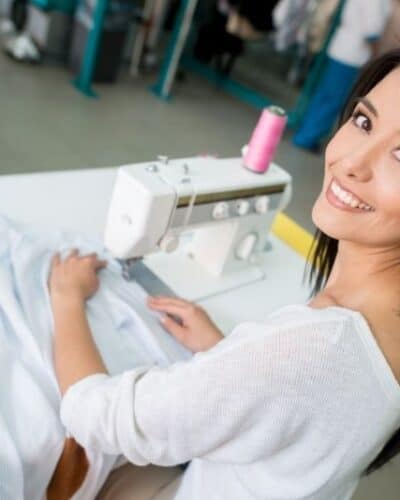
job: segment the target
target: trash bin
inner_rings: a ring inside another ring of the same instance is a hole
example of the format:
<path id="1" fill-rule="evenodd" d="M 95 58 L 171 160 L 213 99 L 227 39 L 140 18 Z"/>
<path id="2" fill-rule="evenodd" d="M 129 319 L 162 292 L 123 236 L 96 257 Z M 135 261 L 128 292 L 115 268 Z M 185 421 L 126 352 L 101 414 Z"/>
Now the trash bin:
<path id="1" fill-rule="evenodd" d="M 123 54 L 125 44 L 135 8 L 135 3 L 129 0 L 110 0 L 106 13 L 94 71 L 93 80 L 95 82 L 111 83 L 115 81 L 118 73 Z M 75 74 L 79 73 L 84 58 L 86 45 L 89 33 L 92 28 L 96 4 L 96 0 L 83 0 L 76 12 L 74 23 L 69 62 L 71 70 Z"/>
<path id="2" fill-rule="evenodd" d="M 62 6 L 56 6 L 49 8 L 41 7 L 35 2 L 31 2 L 28 7 L 28 16 L 26 32 L 32 39 L 44 55 L 65 61 L 67 61 L 70 48 L 72 27 L 73 25 L 73 13 Z M 65 6 L 67 8 L 67 1 Z"/>

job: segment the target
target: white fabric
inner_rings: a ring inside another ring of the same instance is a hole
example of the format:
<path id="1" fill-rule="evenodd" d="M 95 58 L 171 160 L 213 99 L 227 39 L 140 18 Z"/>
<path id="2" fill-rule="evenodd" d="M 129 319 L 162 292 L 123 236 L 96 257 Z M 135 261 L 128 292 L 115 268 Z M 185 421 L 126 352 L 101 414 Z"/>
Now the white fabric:
<path id="1" fill-rule="evenodd" d="M 40 234 L 18 227 L 0 216 L 0 375 L 2 380 L 0 402 L 0 500 L 37 500 L 42 499 L 62 449 L 66 433 L 59 419 L 60 396 L 54 373 L 52 355 L 53 324 L 47 289 L 47 279 L 50 259 L 54 251 L 75 247 L 88 251 L 96 250 L 102 253 L 97 243 L 64 233 Z M 189 356 L 187 352 L 162 330 L 157 319 L 149 313 L 144 304 L 145 294 L 137 285 L 125 283 L 119 275 L 119 266 L 114 262 L 110 262 L 109 268 L 101 272 L 101 290 L 88 304 L 89 320 L 97 343 L 109 369 L 114 374 L 139 365 L 166 364 L 173 360 Z M 90 500 L 94 498 L 115 462 L 116 456 L 105 456 L 98 450 L 89 450 L 90 469 L 86 480 L 74 499 Z"/>
<path id="2" fill-rule="evenodd" d="M 346 0 L 345 5 L 343 9 L 340 23 L 333 37 L 328 49 L 329 56 L 338 61 L 353 66 L 360 67 L 368 61 L 372 54 L 372 48 L 368 40 L 378 39 L 383 33 L 392 9 L 392 5 L 391 0 Z"/>
<path id="3" fill-rule="evenodd" d="M 400 388 L 364 319 L 359 313 L 336 307 L 318 310 L 303 306 L 289 306 L 280 310 L 261 323 L 243 323 L 209 352 L 196 354 L 190 361 L 176 363 L 168 368 L 136 369 L 118 376 L 92 375 L 69 389 L 62 403 L 61 419 L 74 437 L 86 447 L 112 454 L 122 453 L 132 462 L 139 465 L 153 463 L 167 467 L 192 460 L 173 500 L 235 499 L 292 500 L 346 500 L 351 498 L 361 473 L 373 459 L 386 441 L 400 425 Z"/>

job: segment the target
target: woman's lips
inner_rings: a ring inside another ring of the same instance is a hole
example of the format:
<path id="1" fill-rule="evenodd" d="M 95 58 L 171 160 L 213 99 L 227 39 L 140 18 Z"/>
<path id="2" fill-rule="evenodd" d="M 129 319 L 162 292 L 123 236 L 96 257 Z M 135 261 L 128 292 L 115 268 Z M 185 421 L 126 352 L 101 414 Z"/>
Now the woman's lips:
<path id="1" fill-rule="evenodd" d="M 330 183 L 326 192 L 326 197 L 329 203 L 336 208 L 346 211 L 356 213 L 368 213 L 374 211 L 373 207 L 366 203 L 353 193 L 343 188 L 336 179 L 332 179 Z"/>

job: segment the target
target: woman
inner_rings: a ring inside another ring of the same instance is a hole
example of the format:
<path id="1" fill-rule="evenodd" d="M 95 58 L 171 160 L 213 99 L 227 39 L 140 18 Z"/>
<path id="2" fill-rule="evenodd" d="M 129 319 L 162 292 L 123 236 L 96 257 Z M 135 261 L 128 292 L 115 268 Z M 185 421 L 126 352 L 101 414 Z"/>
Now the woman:
<path id="1" fill-rule="evenodd" d="M 56 255 L 49 282 L 55 321 L 55 364 L 63 398 L 61 417 L 68 430 L 83 447 L 101 449 L 104 453 L 122 454 L 134 465 L 172 466 L 191 461 L 185 472 L 153 466 L 139 469 L 127 465 L 116 472 L 98 498 L 118 500 L 123 499 L 286 499 L 341 500 L 350 499 L 361 476 L 382 466 L 400 450 L 400 197 L 400 115 L 397 110 L 400 84 L 400 49 L 373 62 L 362 72 L 342 119 L 342 125 L 327 147 L 323 188 L 313 208 L 313 218 L 318 230 L 311 275 L 315 294 L 309 305 L 286 306 L 262 322 L 239 325 L 225 340 L 202 310 L 184 301 L 166 298 L 149 299 L 150 308 L 167 313 L 164 323 L 167 330 L 196 354 L 192 360 L 165 368 L 139 368 L 115 377 L 108 376 L 94 345 L 85 314 L 85 300 L 98 290 L 96 268 L 104 265 L 93 258 L 80 258 L 76 253 L 62 262 Z M 181 318 L 180 325 L 172 317 Z"/>

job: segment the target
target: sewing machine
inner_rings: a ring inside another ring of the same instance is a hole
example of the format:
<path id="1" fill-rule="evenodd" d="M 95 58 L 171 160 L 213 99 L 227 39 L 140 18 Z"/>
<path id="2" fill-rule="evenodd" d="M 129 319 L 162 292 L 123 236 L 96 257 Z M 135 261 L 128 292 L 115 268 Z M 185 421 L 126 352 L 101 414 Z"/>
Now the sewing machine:
<path id="1" fill-rule="evenodd" d="M 135 267 L 137 260 L 144 258 L 145 265 L 178 295 L 191 300 L 209 297 L 265 278 L 263 259 L 268 241 L 268 233 L 276 213 L 285 208 L 291 198 L 291 176 L 273 163 L 266 174 L 256 174 L 243 168 L 241 158 L 221 159 L 210 157 L 190 158 L 170 161 L 164 156 L 154 162 L 123 166 L 118 171 L 108 214 L 104 239 L 107 249 L 123 263 L 124 277 L 135 277 Z M 188 230 L 192 232 L 191 238 L 186 237 Z M 185 244 L 178 245 L 181 238 Z"/>

